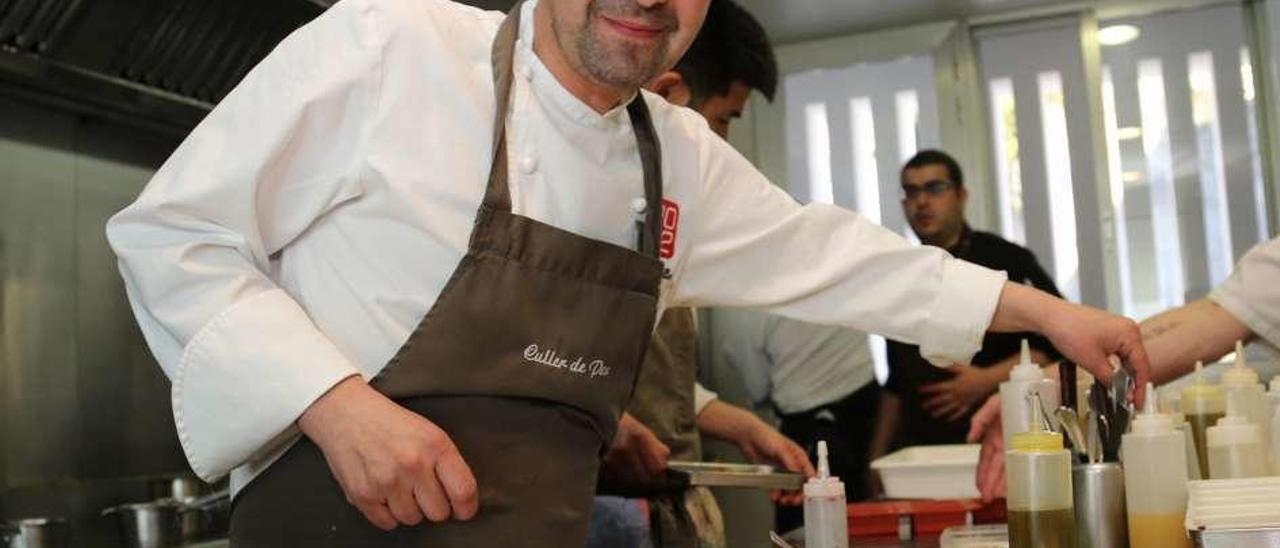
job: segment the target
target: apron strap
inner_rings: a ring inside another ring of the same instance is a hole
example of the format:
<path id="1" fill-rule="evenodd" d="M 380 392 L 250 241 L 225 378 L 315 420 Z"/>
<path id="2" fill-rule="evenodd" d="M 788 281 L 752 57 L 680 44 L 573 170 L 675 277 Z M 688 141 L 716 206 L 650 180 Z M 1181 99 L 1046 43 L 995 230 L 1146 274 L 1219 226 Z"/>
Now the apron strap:
<path id="1" fill-rule="evenodd" d="M 524 0 L 519 0 L 505 18 L 494 40 L 491 52 L 495 97 L 495 113 L 493 139 L 493 154 L 489 178 L 483 201 L 484 206 L 494 210 L 510 212 L 512 208 L 509 186 L 508 159 L 505 130 L 510 108 L 515 45 L 518 35 Z M 642 93 L 638 93 L 627 108 L 637 142 L 643 171 L 646 208 L 643 226 L 640 228 L 639 251 L 648 256 L 658 258 L 661 229 L 662 185 L 661 153 L 658 138 Z"/>
<path id="2" fill-rule="evenodd" d="M 503 21 L 494 40 L 491 51 L 495 96 L 495 113 L 493 137 L 493 153 L 489 179 L 484 198 L 483 204 L 495 210 L 511 211 L 511 205 L 508 181 L 508 166 L 505 134 L 506 122 L 509 110 L 513 73 L 514 46 L 518 35 L 523 4 L 522 0 L 516 3 Z"/>
<path id="3" fill-rule="evenodd" d="M 659 243 L 661 231 L 662 198 L 663 194 L 662 179 L 661 147 L 647 105 L 641 92 L 628 104 L 627 109 L 636 139 L 642 166 L 646 204 L 644 227 L 639 227 L 641 232 L 639 252 L 655 258 L 659 256 Z"/>

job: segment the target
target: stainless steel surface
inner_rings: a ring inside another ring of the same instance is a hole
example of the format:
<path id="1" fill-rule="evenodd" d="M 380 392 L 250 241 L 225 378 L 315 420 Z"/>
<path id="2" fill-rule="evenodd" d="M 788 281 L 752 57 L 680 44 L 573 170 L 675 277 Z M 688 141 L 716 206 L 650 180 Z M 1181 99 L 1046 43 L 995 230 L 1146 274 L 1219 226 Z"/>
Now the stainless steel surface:
<path id="1" fill-rule="evenodd" d="M 321 13 L 324 7 L 302 1 L 276 0 L 223 0 L 215 3 L 196 0 L 170 0 L 153 5 L 119 1 L 19 0 L 16 4 L 41 4 L 40 16 L 33 16 L 29 10 L 0 8 L 0 40 L 7 54 L 45 60 L 106 80 L 126 84 L 107 89 L 117 93 L 131 87 L 155 90 L 152 100 L 165 100 L 164 94 L 181 95 L 214 104 L 245 72 L 290 32 Z M 54 92 L 70 91 L 54 77 L 40 82 L 51 85 Z"/>
<path id="2" fill-rule="evenodd" d="M 98 515 L 101 508 L 129 500 L 147 500 L 147 480 L 189 472 L 174 430 L 169 399 L 169 385 L 144 344 L 126 300 L 120 275 L 102 229 L 108 217 L 130 202 L 177 142 L 170 137 L 137 131 L 0 97 L 0 226 L 0 391 L 0 521 L 39 516 L 65 516 L 71 528 L 73 546 L 112 546 L 101 539 L 111 532 Z"/>
<path id="3" fill-rule="evenodd" d="M 1073 490 L 1077 530 L 1077 543 L 1080 548 L 1126 548 L 1128 543 L 1123 470 L 1119 463 L 1102 463 L 1098 464 L 1076 465 L 1073 469 Z"/>
<path id="4" fill-rule="evenodd" d="M 179 526 L 181 537 L 184 541 L 191 541 L 200 540 L 226 531 L 229 525 L 230 509 L 230 495 L 228 489 L 222 489 L 198 498 L 183 500 L 179 511 Z"/>
<path id="5" fill-rule="evenodd" d="M 110 508 L 104 511 L 102 515 L 113 517 L 117 524 L 122 544 L 128 548 L 160 548 L 174 546 L 183 540 L 180 518 L 181 504 L 171 499 L 146 503 L 128 504 Z"/>
<path id="6" fill-rule="evenodd" d="M 1089 464 L 1093 464 L 1100 463 L 1102 459 L 1100 429 L 1100 420 L 1095 413 L 1090 412 L 1087 418 L 1088 437 L 1086 441 L 1086 450 Z"/>
<path id="7" fill-rule="evenodd" d="M 200 497 L 185 499 L 181 499 L 183 503 L 184 508 L 193 509 L 200 509 L 210 507 L 230 500 L 230 494 L 229 489 L 221 489 Z"/>
<path id="8" fill-rule="evenodd" d="M 800 488 L 804 482 L 804 476 L 800 474 L 774 471 L 771 466 L 725 463 L 717 463 L 672 461 L 667 464 L 670 471 L 685 476 L 689 485 L 732 487 L 742 487 L 791 490 Z"/>
<path id="9" fill-rule="evenodd" d="M 16 534 L 11 538 L 9 546 L 13 548 L 66 548 L 70 546 L 70 532 L 66 520 L 46 518 L 29 518 L 21 520 L 16 523 Z"/>
<path id="10" fill-rule="evenodd" d="M 1127 405 L 1128 395 L 1134 388 L 1132 376 L 1125 367 L 1120 364 L 1118 360 L 1113 357 L 1111 362 L 1115 369 L 1111 381 L 1111 387 L 1110 397 L 1113 407 L 1116 409 Z"/>
<path id="11" fill-rule="evenodd" d="M 1078 459 L 1083 460 L 1087 459 L 1087 439 L 1081 429 L 1079 417 L 1075 410 L 1069 407 L 1063 406 L 1055 410 L 1055 419 L 1063 433 L 1067 436 Z"/>
<path id="12" fill-rule="evenodd" d="M 182 501 L 199 498 L 206 495 L 209 490 L 208 485 L 193 476 L 185 475 L 157 478 L 149 482 L 150 498 L 155 499 L 170 498 Z"/>
<path id="13" fill-rule="evenodd" d="M 1270 528 L 1268 529 L 1227 530 L 1203 531 L 1191 531 L 1191 537 L 1194 545 L 1198 548 L 1280 548 L 1280 528 Z"/>
<path id="14" fill-rule="evenodd" d="M 776 546 L 780 548 L 796 548 L 789 543 L 774 531 L 769 532 L 771 542 Z"/>

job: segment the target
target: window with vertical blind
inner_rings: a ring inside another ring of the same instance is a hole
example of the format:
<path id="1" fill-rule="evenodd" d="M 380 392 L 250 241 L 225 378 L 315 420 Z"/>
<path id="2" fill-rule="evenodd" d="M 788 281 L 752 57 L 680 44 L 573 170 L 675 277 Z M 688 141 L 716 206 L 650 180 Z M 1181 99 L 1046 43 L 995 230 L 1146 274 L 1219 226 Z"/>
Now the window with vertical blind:
<path id="1" fill-rule="evenodd" d="M 1123 313 L 1140 318 L 1200 297 L 1225 279 L 1237 259 L 1253 245 L 1267 238 L 1268 222 L 1260 159 L 1251 65 L 1246 44 L 1245 12 L 1239 5 L 1166 12 L 1140 17 L 1100 21 L 1101 28 L 1127 27 L 1131 40 L 1101 45 L 1107 149 L 1112 164 L 1110 202 L 1116 221 L 1116 260 L 1122 288 Z"/>
<path id="2" fill-rule="evenodd" d="M 784 80 L 786 103 L 787 136 L 789 141 L 788 172 L 793 192 L 799 201 L 830 203 L 855 210 L 871 220 L 908 237 L 913 237 L 901 209 L 899 194 L 899 170 L 901 165 L 921 148 L 938 147 L 939 139 L 934 67 L 932 57 L 921 56 L 883 63 L 861 64 L 837 70 L 815 70 L 787 75 Z M 884 338 L 871 335 L 870 342 L 878 379 L 882 382 L 887 376 Z"/>
<path id="3" fill-rule="evenodd" d="M 982 33 L 976 39 L 987 101 L 1000 231 L 1005 238 L 1030 248 L 1066 298 L 1100 306 L 1106 306 L 1105 280 L 1102 265 L 1102 239 L 1088 117 L 1088 104 L 1079 20 L 1072 17 L 1024 28 Z"/>

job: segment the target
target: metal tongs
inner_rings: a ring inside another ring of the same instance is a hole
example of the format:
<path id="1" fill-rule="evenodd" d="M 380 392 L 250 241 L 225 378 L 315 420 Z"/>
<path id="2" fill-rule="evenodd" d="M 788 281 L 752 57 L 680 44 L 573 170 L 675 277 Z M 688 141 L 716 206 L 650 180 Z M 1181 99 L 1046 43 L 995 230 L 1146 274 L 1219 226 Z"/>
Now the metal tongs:
<path id="1" fill-rule="evenodd" d="M 1109 388 L 1097 380 L 1090 389 L 1088 398 L 1092 419 L 1097 425 L 1102 462 L 1118 462 L 1122 436 L 1128 429 L 1133 413 L 1132 403 L 1128 399 L 1128 395 L 1134 388 L 1133 376 L 1113 358 L 1112 363 L 1115 368 Z"/>
<path id="2" fill-rule="evenodd" d="M 1077 458 L 1087 463 L 1118 462 L 1122 436 L 1127 431 L 1134 410 L 1127 396 L 1134 388 L 1133 375 L 1113 356 L 1111 360 L 1114 370 L 1110 387 L 1096 380 L 1087 393 L 1089 408 L 1084 414 L 1086 425 L 1084 430 L 1080 429 L 1079 414 L 1075 409 L 1076 397 L 1076 365 L 1068 361 L 1061 362 L 1059 370 L 1063 403 L 1056 413 L 1058 429 L 1066 435 L 1076 449 Z"/>

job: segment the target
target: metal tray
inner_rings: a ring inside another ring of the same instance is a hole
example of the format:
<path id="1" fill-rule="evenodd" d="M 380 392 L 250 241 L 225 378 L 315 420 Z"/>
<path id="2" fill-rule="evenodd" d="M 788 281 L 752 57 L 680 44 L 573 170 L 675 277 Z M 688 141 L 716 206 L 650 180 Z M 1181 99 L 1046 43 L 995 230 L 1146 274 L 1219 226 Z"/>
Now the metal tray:
<path id="1" fill-rule="evenodd" d="M 801 488 L 805 480 L 802 474 L 776 471 L 773 467 L 765 465 L 678 461 L 670 461 L 668 465 L 669 471 L 690 485 L 792 490 Z"/>
<path id="2" fill-rule="evenodd" d="M 1280 547 L 1280 528 L 1259 528 L 1257 529 L 1243 529 L 1191 531 L 1191 537 L 1196 548 L 1227 548 L 1250 547 L 1266 548 Z"/>

